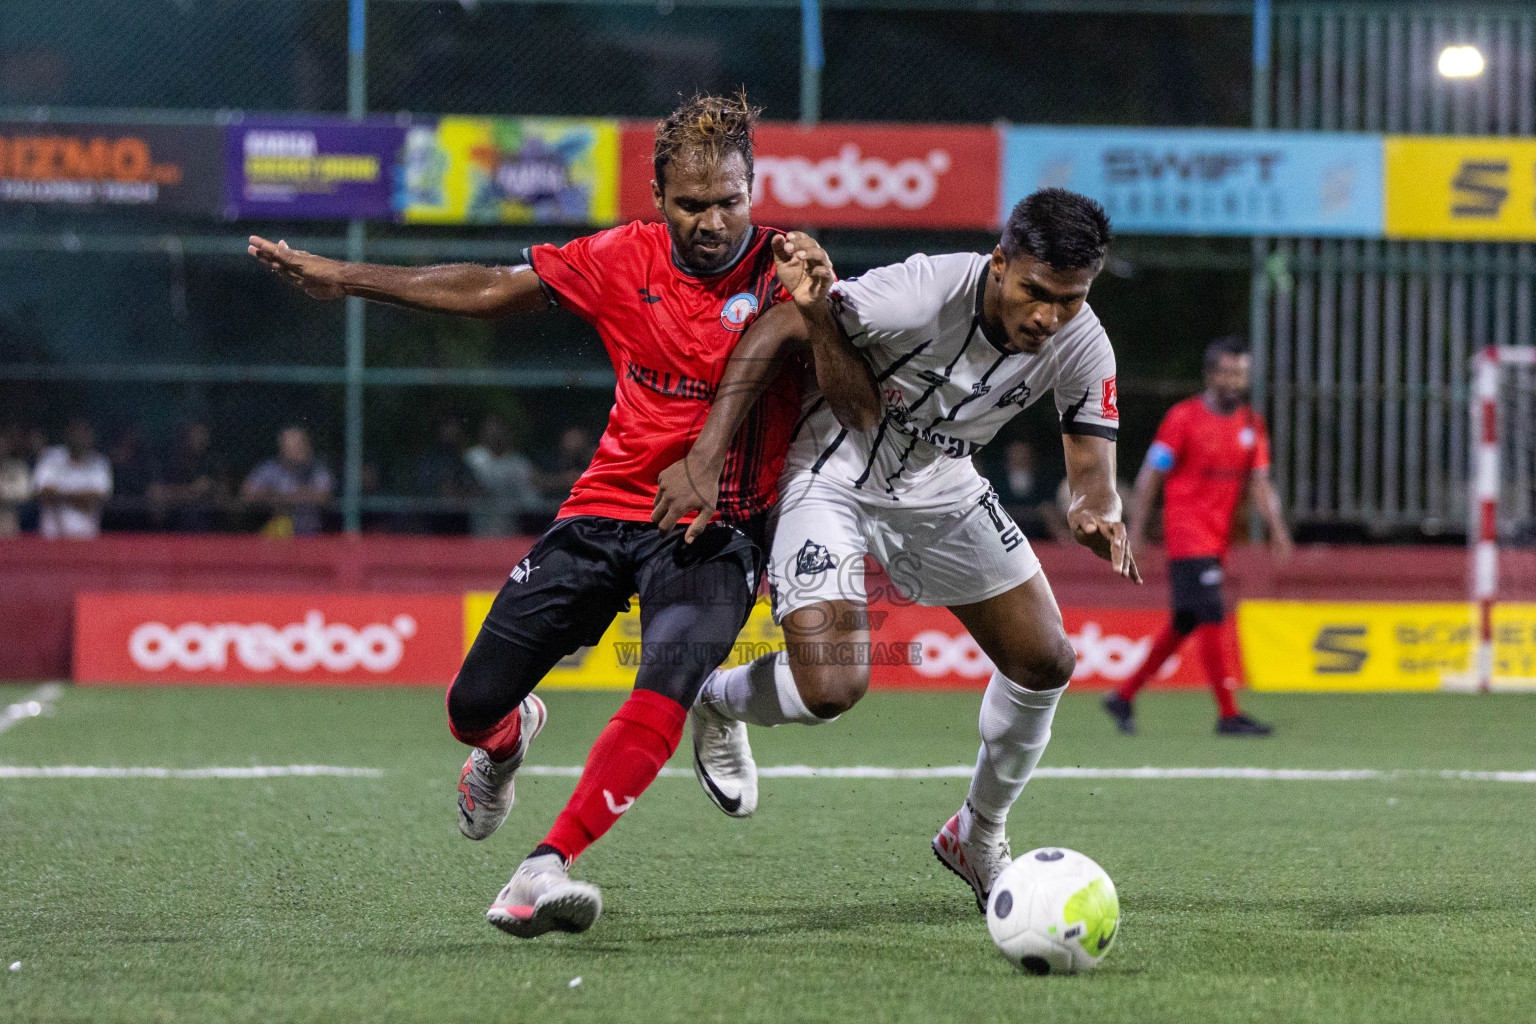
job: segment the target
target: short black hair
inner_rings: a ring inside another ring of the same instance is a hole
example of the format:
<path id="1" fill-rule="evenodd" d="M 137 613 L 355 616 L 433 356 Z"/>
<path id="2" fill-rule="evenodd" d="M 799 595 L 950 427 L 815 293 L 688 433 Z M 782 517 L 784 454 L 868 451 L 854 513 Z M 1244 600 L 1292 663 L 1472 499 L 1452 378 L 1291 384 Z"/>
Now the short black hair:
<path id="1" fill-rule="evenodd" d="M 1246 338 L 1239 335 L 1229 335 L 1212 340 L 1206 347 L 1204 357 L 1204 370 L 1208 373 L 1215 370 L 1223 356 L 1239 356 L 1251 354 Z"/>
<path id="2" fill-rule="evenodd" d="M 1098 266 L 1105 258 L 1111 237 L 1109 218 L 1099 203 L 1085 196 L 1060 188 L 1045 188 L 1032 193 L 1014 207 L 1004 228 L 1000 244 L 1004 254 L 1010 260 L 1019 256 L 1030 256 L 1057 270 L 1071 270 Z"/>

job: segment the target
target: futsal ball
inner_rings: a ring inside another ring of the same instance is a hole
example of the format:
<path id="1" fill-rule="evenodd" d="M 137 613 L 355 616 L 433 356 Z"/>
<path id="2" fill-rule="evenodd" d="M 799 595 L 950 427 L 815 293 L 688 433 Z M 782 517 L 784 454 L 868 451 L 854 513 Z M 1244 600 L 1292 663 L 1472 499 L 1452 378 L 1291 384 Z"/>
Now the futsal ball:
<path id="1" fill-rule="evenodd" d="M 1000 952 L 1010 962 L 1033 974 L 1076 973 L 1096 968 L 1112 946 L 1118 931 L 1120 911 L 1114 884 L 1101 867 L 1089 857 L 1069 849 L 1047 847 L 1029 851 L 1013 861 L 994 882 L 987 907 L 987 926 Z"/>

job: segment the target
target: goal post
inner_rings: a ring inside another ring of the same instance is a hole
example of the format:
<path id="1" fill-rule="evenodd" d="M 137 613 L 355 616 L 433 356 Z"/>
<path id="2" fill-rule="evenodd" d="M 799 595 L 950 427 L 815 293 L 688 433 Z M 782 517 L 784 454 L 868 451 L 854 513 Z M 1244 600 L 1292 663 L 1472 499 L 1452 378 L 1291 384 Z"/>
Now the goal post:
<path id="1" fill-rule="evenodd" d="M 1501 449 L 1501 386 L 1509 369 L 1536 366 L 1536 347 L 1489 346 L 1473 356 L 1470 442 L 1472 475 L 1469 509 L 1469 580 L 1476 621 L 1476 638 L 1469 682 L 1484 692 L 1493 688 L 1495 674 L 1494 609 L 1500 595 L 1499 505 L 1504 473 Z M 1461 680 L 1446 679 L 1447 685 L 1455 689 Z M 1520 683 L 1533 684 L 1536 680 L 1521 679 Z"/>

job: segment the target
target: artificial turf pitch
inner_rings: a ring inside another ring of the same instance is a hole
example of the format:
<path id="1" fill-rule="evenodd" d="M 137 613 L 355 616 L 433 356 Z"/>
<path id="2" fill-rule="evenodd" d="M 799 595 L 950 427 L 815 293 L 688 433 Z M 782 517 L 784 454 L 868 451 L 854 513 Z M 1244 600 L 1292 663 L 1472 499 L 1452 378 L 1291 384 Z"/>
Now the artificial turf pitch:
<path id="1" fill-rule="evenodd" d="M 574 784 L 572 777 L 523 777 L 512 819 L 490 840 L 474 844 L 456 833 L 453 796 L 463 750 L 446 735 L 440 692 L 421 690 L 65 690 L 51 715 L 26 719 L 0 735 L 0 764 L 175 767 L 313 764 L 381 768 L 380 778 L 104 779 L 0 778 L 0 1021 L 625 1021 L 1349 1021 L 1521 1021 L 1536 1017 L 1536 784 L 1406 775 L 1361 781 L 1036 779 L 1012 816 L 1013 849 L 1062 844 L 1090 854 L 1116 879 L 1124 915 L 1120 937 L 1102 968 L 1092 976 L 1035 978 L 1016 972 L 996 954 L 968 890 L 934 861 L 928 840 L 963 799 L 964 779 L 765 779 L 756 817 L 731 821 L 710 806 L 691 777 L 663 777 L 575 869 L 603 889 L 604 915 L 588 934 L 517 941 L 487 926 L 482 913 L 512 869 L 540 837 Z M 1141 700 L 1141 736 L 1119 737 L 1090 693 L 1065 698 L 1045 766 L 1533 770 L 1536 766 L 1536 696 L 1250 696 L 1248 709 L 1279 727 L 1273 740 L 1215 738 L 1208 696 L 1155 693 Z M 759 765 L 928 767 L 972 760 L 978 694 L 876 694 L 832 726 L 753 731 Z M 529 763 L 576 766 L 621 693 L 555 693 Z M 2 686 L 0 706 L 24 699 L 30 688 Z"/>

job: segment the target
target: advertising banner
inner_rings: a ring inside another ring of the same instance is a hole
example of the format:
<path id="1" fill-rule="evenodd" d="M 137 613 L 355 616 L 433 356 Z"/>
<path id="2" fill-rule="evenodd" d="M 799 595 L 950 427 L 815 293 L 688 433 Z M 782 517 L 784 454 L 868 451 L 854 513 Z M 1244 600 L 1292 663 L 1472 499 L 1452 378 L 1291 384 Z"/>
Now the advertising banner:
<path id="1" fill-rule="evenodd" d="M 356 122 L 337 117 L 250 119 L 227 128 L 225 143 L 226 218 L 364 219 L 387 220 L 392 216 L 392 183 L 405 139 L 405 129 L 392 120 L 378 119 Z"/>
<path id="2" fill-rule="evenodd" d="M 1380 237 L 1383 217 L 1382 142 L 1380 135 L 1212 130 L 1013 127 L 1005 130 L 1003 196 L 998 219 L 1005 218 L 1012 205 L 1039 188 L 1055 186 L 1086 194 L 1103 204 L 1117 232 L 1124 234 L 1263 235 Z"/>
<path id="3" fill-rule="evenodd" d="M 1354 602 L 1242 601 L 1238 607 L 1239 635 L 1251 686 L 1257 690 L 1429 690 L 1467 686 L 1476 639 L 1474 607 L 1462 602 L 1393 603 Z M 1495 686 L 1517 688 L 1536 683 L 1536 604 L 1505 604 L 1494 607 Z"/>
<path id="4" fill-rule="evenodd" d="M 1522 139 L 1388 136 L 1385 143 L 1386 193 L 1386 233 L 1389 238 L 1406 239 L 1536 241 L 1536 140 Z"/>
<path id="5" fill-rule="evenodd" d="M 214 217 L 221 215 L 223 204 L 223 128 L 210 126 L 138 126 L 0 122 L 0 206 L 31 204 L 90 209 L 131 208 Z"/>
<path id="6" fill-rule="evenodd" d="M 871 644 L 867 651 L 858 653 L 871 663 L 871 687 L 984 689 L 994 667 L 959 623 L 944 609 L 879 602 L 870 608 Z M 1072 685 L 1089 688 L 1116 686 L 1144 663 L 1155 633 L 1167 622 L 1167 613 L 1156 609 L 1062 608 L 1069 637 L 1080 657 Z M 633 609 L 618 616 L 597 646 L 582 649 L 556 666 L 540 685 L 550 688 L 632 688 L 641 657 L 639 613 Z M 760 599 L 725 664 L 742 664 L 783 648 L 782 634 L 773 622 L 768 601 Z M 1199 686 L 1207 683 L 1196 658 L 1171 657 L 1159 677 L 1159 685 Z M 485 592 L 465 595 L 462 649 L 467 652 L 496 594 Z M 644 657 L 690 657 L 693 651 L 650 652 Z"/>
<path id="7" fill-rule="evenodd" d="M 996 128 L 981 126 L 823 124 L 808 128 L 793 124 L 764 123 L 756 131 L 754 145 L 753 217 L 756 222 L 780 227 L 989 228 L 995 227 L 999 184 L 999 141 Z M 652 201 L 653 157 L 653 123 L 627 123 L 623 131 L 620 216 L 622 220 L 659 218 Z"/>
<path id="8" fill-rule="evenodd" d="M 617 221 L 618 121 L 602 119 L 442 117 L 435 126 L 412 127 L 406 136 L 398 209 L 406 223 L 539 224 L 609 225 Z"/>
<path id="9" fill-rule="evenodd" d="M 279 683 L 317 685 L 447 684 L 460 666 L 463 606 L 461 595 L 170 593 L 80 593 L 76 599 L 73 663 L 74 681 L 89 684 L 226 684 Z"/>

